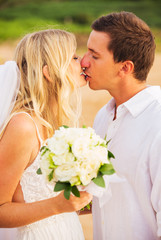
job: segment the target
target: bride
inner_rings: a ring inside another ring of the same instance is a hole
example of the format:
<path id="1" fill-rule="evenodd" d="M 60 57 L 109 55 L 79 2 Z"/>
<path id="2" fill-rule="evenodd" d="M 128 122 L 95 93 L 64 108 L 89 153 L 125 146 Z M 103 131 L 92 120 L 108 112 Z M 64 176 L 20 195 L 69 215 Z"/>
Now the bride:
<path id="1" fill-rule="evenodd" d="M 1 89 L 4 97 L 6 92 L 2 89 L 7 83 L 8 89 L 5 104 L 7 106 L 7 97 L 13 86 L 12 80 L 16 79 L 16 85 L 20 78 L 20 84 L 19 89 L 12 111 L 7 107 L 5 109 L 0 105 L 1 123 L 0 128 L 1 132 L 0 139 L 0 228 L 17 228 L 17 240 L 51 240 L 80 240 L 84 239 L 83 232 L 76 211 L 88 204 L 91 200 L 91 195 L 85 192 L 81 192 L 81 197 L 79 198 L 72 196 L 67 201 L 62 194 L 58 194 L 54 192 L 52 187 L 46 183 L 42 175 L 37 175 L 36 171 L 39 167 L 39 151 L 45 139 L 52 136 L 55 130 L 63 124 L 77 126 L 80 113 L 79 96 L 78 91 L 80 86 L 87 84 L 81 73 L 80 61 L 76 53 L 76 41 L 74 35 L 66 31 L 50 29 L 26 35 L 17 46 L 15 54 L 15 62 L 9 62 L 2 66 L 4 79 L 0 75 Z M 74 104 L 71 100 L 73 93 L 75 93 Z"/>

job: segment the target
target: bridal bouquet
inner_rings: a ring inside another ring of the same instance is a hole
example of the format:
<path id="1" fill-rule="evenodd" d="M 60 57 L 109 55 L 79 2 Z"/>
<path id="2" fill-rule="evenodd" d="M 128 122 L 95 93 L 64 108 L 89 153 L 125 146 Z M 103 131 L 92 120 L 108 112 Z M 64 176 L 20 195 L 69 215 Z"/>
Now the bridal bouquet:
<path id="1" fill-rule="evenodd" d="M 110 158 L 114 158 L 114 156 L 111 152 L 107 150 L 107 144 L 106 140 L 99 137 L 92 128 L 88 127 L 78 128 L 70 128 L 66 126 L 63 126 L 56 130 L 54 135 L 46 141 L 46 145 L 42 147 L 40 151 L 41 155 L 40 162 L 40 167 L 37 171 L 37 174 L 44 174 L 46 178 L 54 187 L 54 191 L 56 192 L 64 190 L 64 195 L 66 199 L 70 198 L 71 191 L 75 196 L 79 197 L 80 193 L 77 186 L 88 186 L 92 180 L 96 185 L 105 188 L 105 182 L 102 175 L 110 175 L 115 172 L 113 167 L 110 161 Z"/>

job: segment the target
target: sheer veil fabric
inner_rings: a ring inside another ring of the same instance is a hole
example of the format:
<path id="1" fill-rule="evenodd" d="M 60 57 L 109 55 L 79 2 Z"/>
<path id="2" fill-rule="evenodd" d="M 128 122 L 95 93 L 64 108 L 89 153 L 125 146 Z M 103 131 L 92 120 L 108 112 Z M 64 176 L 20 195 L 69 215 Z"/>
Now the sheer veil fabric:
<path id="1" fill-rule="evenodd" d="M 9 115 L 12 110 L 15 103 L 19 88 L 20 84 L 20 77 L 19 70 L 15 61 L 9 61 L 4 64 L 0 66 L 0 133 L 2 131 L 6 121 L 8 119 Z M 14 228 L 10 229 L 4 228 L 6 229 L 0 228 L 0 239 L 7 240 L 16 240 L 16 229 Z"/>
<path id="2" fill-rule="evenodd" d="M 12 61 L 7 61 L 5 64 L 1 65 L 0 66 L 0 132 L 2 131 L 4 126 L 5 122 L 9 116 L 10 112 L 11 112 L 15 102 L 18 92 L 20 84 L 20 75 L 19 70 L 17 66 L 16 62 Z"/>

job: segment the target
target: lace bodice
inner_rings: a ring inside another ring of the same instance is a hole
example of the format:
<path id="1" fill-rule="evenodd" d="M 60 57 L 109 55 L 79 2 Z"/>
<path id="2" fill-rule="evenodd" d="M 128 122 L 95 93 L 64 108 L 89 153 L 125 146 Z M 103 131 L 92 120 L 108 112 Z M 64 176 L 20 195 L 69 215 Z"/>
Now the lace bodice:
<path id="1" fill-rule="evenodd" d="M 44 176 L 42 175 L 38 175 L 36 172 L 40 165 L 40 152 L 39 152 L 33 163 L 28 167 L 25 170 L 21 178 L 20 183 L 24 197 L 25 202 L 29 203 L 49 198 L 58 195 L 58 193 L 54 192 L 53 191 L 53 186 L 52 186 L 49 184 L 47 182 Z M 43 143 L 43 141 L 41 137 L 37 126 L 35 122 L 31 116 L 28 113 L 24 112 L 24 113 L 32 119 L 35 125 L 39 142 L 40 142 L 40 148 L 42 147 Z"/>
<path id="2" fill-rule="evenodd" d="M 54 192 L 53 190 L 53 186 L 52 186 L 49 184 L 48 184 L 43 175 L 38 175 L 36 172 L 39 167 L 40 159 L 40 153 L 39 153 L 34 161 L 24 172 L 21 178 L 20 182 L 22 189 L 24 197 L 25 202 L 30 203 L 28 202 L 33 202 L 45 199 L 56 196 L 59 193 Z"/>

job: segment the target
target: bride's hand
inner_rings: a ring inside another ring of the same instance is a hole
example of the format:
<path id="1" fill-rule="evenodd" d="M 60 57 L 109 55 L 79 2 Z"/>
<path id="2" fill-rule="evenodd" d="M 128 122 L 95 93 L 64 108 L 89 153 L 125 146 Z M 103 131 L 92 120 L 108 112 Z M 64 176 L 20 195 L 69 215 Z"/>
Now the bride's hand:
<path id="1" fill-rule="evenodd" d="M 76 197 L 71 194 L 70 197 L 70 199 L 68 200 L 64 197 L 64 193 L 62 192 L 55 198 L 57 198 L 59 205 L 58 203 L 58 207 L 60 207 L 59 212 L 61 208 L 61 210 L 62 214 L 64 212 L 72 212 L 77 211 L 81 209 L 87 205 L 87 204 L 91 202 L 93 196 L 90 194 L 86 192 L 80 192 L 80 197 Z"/>

